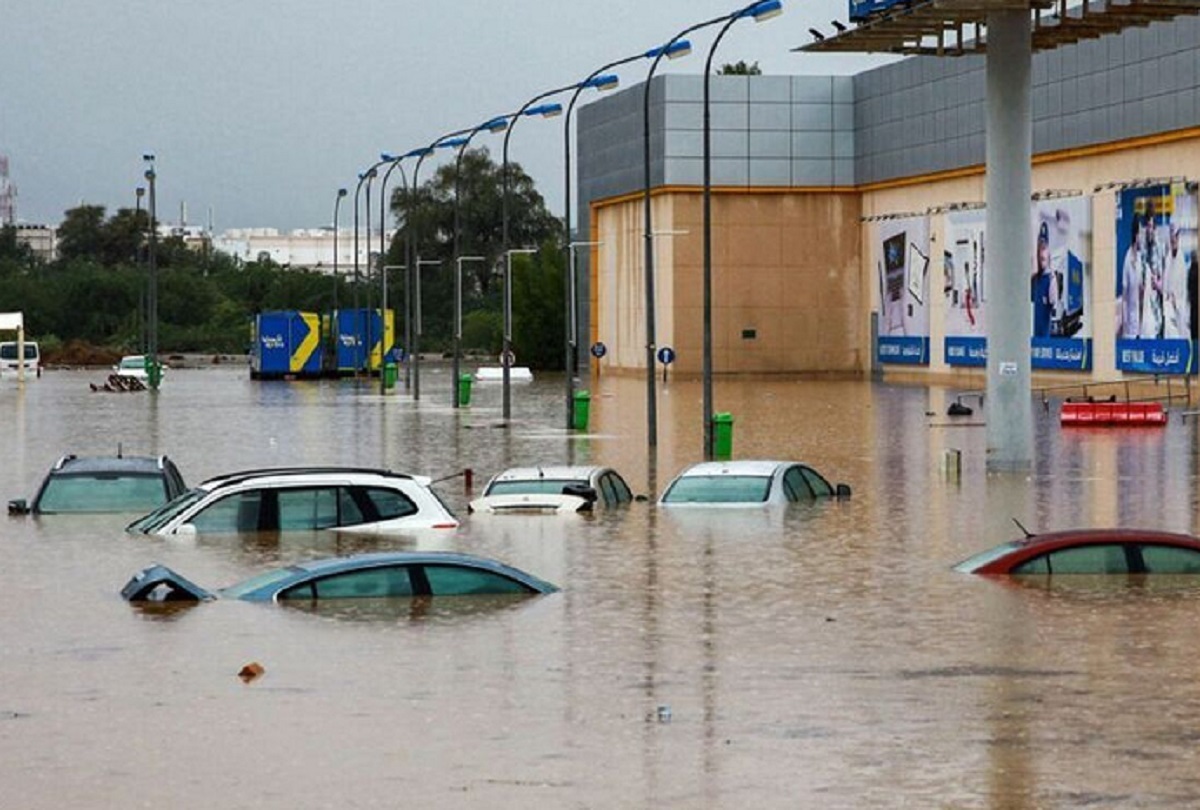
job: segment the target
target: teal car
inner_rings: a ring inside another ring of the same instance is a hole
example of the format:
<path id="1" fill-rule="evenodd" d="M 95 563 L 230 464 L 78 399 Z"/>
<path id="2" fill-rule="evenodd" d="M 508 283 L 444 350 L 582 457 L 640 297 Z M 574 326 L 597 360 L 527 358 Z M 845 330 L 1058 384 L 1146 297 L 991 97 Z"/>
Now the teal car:
<path id="1" fill-rule="evenodd" d="M 496 560 L 455 552 L 382 552 L 309 561 L 271 570 L 233 586 L 212 591 L 199 586 L 163 565 L 153 564 L 134 575 L 121 591 L 122 597 L 131 602 L 195 602 L 226 598 L 260 602 L 312 601 L 329 599 L 460 596 L 487 594 L 535 595 L 556 592 L 558 587 Z"/>

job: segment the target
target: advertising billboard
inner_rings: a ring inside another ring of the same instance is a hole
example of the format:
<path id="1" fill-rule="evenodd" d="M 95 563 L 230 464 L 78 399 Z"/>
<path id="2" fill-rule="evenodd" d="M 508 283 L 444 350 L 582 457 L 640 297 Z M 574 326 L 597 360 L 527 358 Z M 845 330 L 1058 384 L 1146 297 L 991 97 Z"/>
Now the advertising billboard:
<path id="1" fill-rule="evenodd" d="M 1034 251 L 1031 276 L 1032 334 L 1032 368 L 1089 371 L 1092 367 L 1092 314 L 1090 305 L 1092 229 L 1090 197 L 1076 196 L 1037 200 L 1033 210 Z"/>
<path id="2" fill-rule="evenodd" d="M 929 365 L 929 222 L 924 215 L 884 220 L 878 224 L 872 244 L 877 269 L 880 319 L 877 358 L 879 363 L 918 365 Z"/>
<path id="3" fill-rule="evenodd" d="M 1115 219 L 1116 333 L 1117 369 L 1158 374 L 1195 374 L 1197 369 L 1195 350 L 1197 334 L 1197 210 L 1196 187 L 1179 182 L 1126 188 L 1117 192 Z"/>
<path id="4" fill-rule="evenodd" d="M 985 366 L 987 361 L 984 299 L 986 211 L 981 209 L 947 213 L 945 221 L 944 248 L 943 254 L 945 330 L 944 347 L 945 363 L 955 366 Z"/>

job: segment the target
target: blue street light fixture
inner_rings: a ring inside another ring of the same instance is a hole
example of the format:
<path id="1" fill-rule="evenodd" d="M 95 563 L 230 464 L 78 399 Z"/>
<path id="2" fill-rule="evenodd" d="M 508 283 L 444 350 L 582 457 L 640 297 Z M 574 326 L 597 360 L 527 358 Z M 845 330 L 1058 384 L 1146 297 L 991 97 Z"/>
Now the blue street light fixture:
<path id="1" fill-rule="evenodd" d="M 564 127 L 564 245 L 568 255 L 566 269 L 570 283 L 564 285 L 565 309 L 568 325 L 564 349 L 566 386 L 566 426 L 568 430 L 574 429 L 574 370 L 577 363 L 577 348 L 576 320 L 572 317 L 578 304 L 573 300 L 577 277 L 573 251 L 571 247 L 574 238 L 571 221 L 572 173 L 571 169 L 570 124 L 574 106 L 581 92 L 589 86 L 601 90 L 616 89 L 620 77 L 606 72 L 637 60 L 655 58 L 661 53 L 670 58 L 683 55 L 690 51 L 690 44 L 685 41 L 665 46 L 661 46 L 607 63 L 594 71 L 576 88 L 567 106 Z"/>
<path id="2" fill-rule="evenodd" d="M 760 0 L 729 16 L 710 46 L 704 72 L 703 111 L 703 303 L 702 384 L 703 453 L 706 460 L 714 459 L 713 435 L 712 291 L 711 153 L 711 128 L 710 85 L 713 59 L 717 48 L 725 34 L 736 21 L 748 18 L 761 22 L 782 14 L 782 3 L 778 0 Z"/>
<path id="3" fill-rule="evenodd" d="M 459 379 L 461 372 L 462 309 L 463 305 L 462 288 L 462 263 L 466 260 L 483 260 L 479 257 L 462 257 L 461 252 L 461 214 L 460 209 L 462 158 L 471 141 L 477 133 L 484 131 L 494 133 L 506 130 L 508 126 L 507 117 L 496 117 L 482 123 L 473 129 L 464 137 L 452 139 L 458 149 L 456 157 L 454 183 L 454 224 L 453 247 L 456 271 L 455 296 L 455 309 L 456 315 L 453 339 L 452 379 L 451 390 L 452 407 L 456 409 L 460 407 L 458 392 Z"/>

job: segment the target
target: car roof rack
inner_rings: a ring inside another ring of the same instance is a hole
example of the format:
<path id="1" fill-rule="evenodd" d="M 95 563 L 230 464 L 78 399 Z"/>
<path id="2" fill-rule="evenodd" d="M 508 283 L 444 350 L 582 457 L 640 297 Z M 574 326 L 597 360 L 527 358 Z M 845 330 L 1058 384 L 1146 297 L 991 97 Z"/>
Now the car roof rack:
<path id="1" fill-rule="evenodd" d="M 303 467 L 284 467 L 249 469 L 212 477 L 201 482 L 200 486 L 219 484 L 223 485 L 239 483 L 252 478 L 270 476 L 296 476 L 308 474 L 352 473 L 377 475 L 411 480 L 414 476 L 385 469 L 379 468 L 344 466 L 307 466 Z"/>

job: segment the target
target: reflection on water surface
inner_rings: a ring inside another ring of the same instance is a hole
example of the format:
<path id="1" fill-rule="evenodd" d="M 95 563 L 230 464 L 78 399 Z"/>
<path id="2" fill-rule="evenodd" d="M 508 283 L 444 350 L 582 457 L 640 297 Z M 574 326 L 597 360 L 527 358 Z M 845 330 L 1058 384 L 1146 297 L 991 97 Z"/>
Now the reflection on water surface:
<path id="1" fill-rule="evenodd" d="M 460 530 L 384 538 L 331 533 L 158 539 L 124 534 L 125 517 L 7 519 L 2 530 L 0 760 L 5 806 L 35 808 L 175 805 L 392 807 L 397 797 L 449 806 L 549 807 L 1194 807 L 1200 792 L 1192 765 L 1200 716 L 1200 684 L 1193 635 L 1200 585 L 1184 578 L 1001 582 L 954 574 L 951 564 L 1016 535 L 1013 516 L 1034 529 L 1133 524 L 1196 532 L 1196 427 L 1174 416 L 1166 429 L 1083 433 L 1059 429 L 1053 412 L 1036 411 L 1037 461 L 1029 476 L 986 474 L 983 430 L 942 417 L 954 391 L 845 382 L 771 379 L 717 382 L 717 408 L 735 413 L 735 456 L 803 459 L 855 490 L 851 500 L 745 512 L 661 512 L 647 502 L 578 519 L 468 515 L 461 476 L 437 487 L 465 524 Z M 656 464 L 646 459 L 643 379 L 592 379 L 592 426 L 584 438 L 562 433 L 561 377 L 514 389 L 514 426 L 500 428 L 500 388 L 479 386 L 471 409 L 451 409 L 448 370 L 432 365 L 423 375 L 422 400 L 377 394 L 376 382 L 252 383 L 244 369 L 175 370 L 160 394 L 92 394 L 87 372 L 51 372 L 24 387 L 0 386 L 0 485 L 6 498 L 26 497 L 62 453 L 168 453 L 191 484 L 231 469 L 309 463 L 379 466 L 443 477 L 471 467 L 477 482 L 508 466 L 545 462 L 612 465 L 641 493 L 651 494 L 699 454 L 699 386 L 674 379 L 662 390 Z M 280 607 L 221 601 L 181 610 L 147 610 L 124 604 L 116 593 L 133 572 L 156 560 L 205 585 L 221 586 L 290 560 L 381 550 L 436 548 L 493 556 L 562 586 L 562 593 L 530 599 L 422 600 Z M 942 473 L 949 449 L 962 451 L 961 478 Z M 263 663 L 263 676 L 245 684 L 236 675 L 251 660 Z"/>

